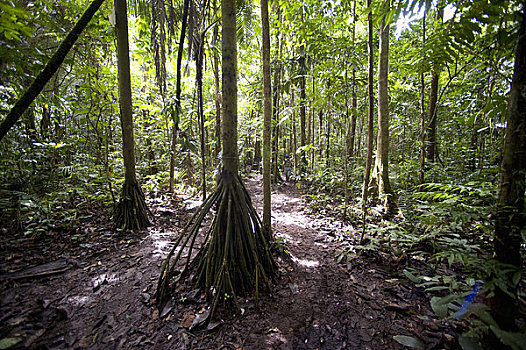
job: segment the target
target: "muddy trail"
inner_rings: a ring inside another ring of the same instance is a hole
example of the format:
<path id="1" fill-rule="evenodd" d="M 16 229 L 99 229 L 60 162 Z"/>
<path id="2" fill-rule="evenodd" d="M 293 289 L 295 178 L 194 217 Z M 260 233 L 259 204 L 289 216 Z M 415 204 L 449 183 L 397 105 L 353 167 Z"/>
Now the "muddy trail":
<path id="1" fill-rule="evenodd" d="M 90 218 L 92 226 L 83 229 L 82 240 L 71 240 L 71 233 L 50 233 L 47 238 L 10 240 L 2 236 L 0 288 L 0 344 L 15 349 L 333 349 L 403 349 L 405 344 L 427 349 L 457 349 L 455 325 L 436 319 L 424 291 L 399 276 L 400 265 L 374 255 L 360 255 L 344 263 L 337 263 L 335 258 L 343 243 L 358 239 L 357 230 L 336 220 L 307 214 L 307 206 L 300 190 L 293 184 L 282 184 L 273 190 L 273 228 L 281 247 L 289 252 L 291 259 L 279 259 L 280 275 L 270 291 L 242 301 L 240 312 L 211 323 L 206 330 L 192 327 L 207 308 L 204 299 L 199 292 L 180 286 L 177 296 L 160 311 L 153 301 L 160 266 L 173 241 L 195 207 L 164 195 L 158 195 L 148 203 L 155 216 L 155 226 L 143 233 L 122 235 L 113 233 L 104 217 Z M 261 211 L 261 178 L 246 178 L 246 183 L 256 208 Z"/>

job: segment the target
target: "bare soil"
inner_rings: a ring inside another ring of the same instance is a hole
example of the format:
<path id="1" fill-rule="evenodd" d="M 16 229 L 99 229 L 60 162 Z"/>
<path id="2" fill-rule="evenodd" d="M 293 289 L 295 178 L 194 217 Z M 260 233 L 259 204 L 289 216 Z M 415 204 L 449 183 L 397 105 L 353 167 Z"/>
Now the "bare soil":
<path id="1" fill-rule="evenodd" d="M 288 251 L 290 258 L 279 258 L 280 275 L 270 291 L 242 301 L 240 311 L 211 323 L 206 330 L 191 327 L 207 307 L 202 295 L 188 286 L 178 288 L 179 294 L 161 311 L 152 300 L 161 264 L 174 239 L 190 215 L 190 209 L 181 202 L 164 195 L 157 195 L 148 202 L 155 216 L 155 227 L 138 234 L 115 234 L 109 227 L 109 220 L 100 213 L 78 227 L 82 239 L 71 240 L 75 231 L 51 232 L 45 237 L 14 240 L 1 236 L 0 260 L 2 264 L 0 308 L 0 340 L 15 342 L 12 349 L 49 349 L 400 349 L 405 348 L 392 337 L 402 335 L 418 339 L 426 349 L 458 349 L 456 325 L 436 319 L 430 309 L 428 298 L 422 290 L 401 279 L 397 263 L 376 255 L 360 255 L 345 264 L 337 263 L 335 259 L 343 241 L 356 240 L 358 235 L 354 227 L 330 218 L 309 215 L 301 192 L 294 183 L 277 186 L 273 192 L 273 228 L 280 247 Z M 262 198 L 260 177 L 245 180 L 255 206 L 260 212 Z"/>

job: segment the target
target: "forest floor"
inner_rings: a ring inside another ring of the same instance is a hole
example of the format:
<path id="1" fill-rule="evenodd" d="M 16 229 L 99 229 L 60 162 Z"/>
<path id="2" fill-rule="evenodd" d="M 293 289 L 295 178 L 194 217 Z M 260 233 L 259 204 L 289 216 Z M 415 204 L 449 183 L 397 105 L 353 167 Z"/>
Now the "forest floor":
<path id="1" fill-rule="evenodd" d="M 203 296 L 190 288 L 179 287 L 179 294 L 162 310 L 158 310 L 153 299 L 161 264 L 173 241 L 191 213 L 187 203 L 159 193 L 148 200 L 155 217 L 155 225 L 144 232 L 133 234 L 114 233 L 109 226 L 109 219 L 95 208 L 92 216 L 79 222 L 74 232 L 57 230 L 37 239 L 28 237 L 14 241 L 1 234 L 0 317 L 0 345 L 14 344 L 11 348 L 56 349 L 362 349 L 402 349 L 400 342 L 428 349 L 457 349 L 457 326 L 434 316 L 424 291 L 401 277 L 399 263 L 374 254 L 360 254 L 348 262 L 337 263 L 335 257 L 343 242 L 358 241 L 360 236 L 356 229 L 335 219 L 308 214 L 305 200 L 295 183 L 287 183 L 273 189 L 273 224 L 275 235 L 290 254 L 290 259 L 279 259 L 280 273 L 271 290 L 244 301 L 239 312 L 212 323 L 205 329 L 192 329 L 192 322 L 207 308 Z M 246 183 L 256 208 L 261 211 L 261 177 L 246 178 Z"/>

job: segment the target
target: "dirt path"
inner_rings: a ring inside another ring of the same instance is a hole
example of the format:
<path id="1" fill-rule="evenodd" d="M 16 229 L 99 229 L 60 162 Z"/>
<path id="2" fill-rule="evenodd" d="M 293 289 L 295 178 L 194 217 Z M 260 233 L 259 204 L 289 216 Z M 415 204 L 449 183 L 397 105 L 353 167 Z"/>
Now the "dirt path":
<path id="1" fill-rule="evenodd" d="M 187 214 L 172 209 L 168 199 L 156 199 L 156 228 L 141 236 L 118 239 L 107 229 L 94 232 L 84 246 L 67 256 L 56 257 L 65 259 L 67 270 L 55 275 L 26 279 L 1 278 L 2 295 L 0 301 L 0 339 L 8 338 L 20 341 L 12 348 L 59 349 L 336 349 L 399 349 L 404 348 L 392 338 L 397 334 L 418 337 L 428 348 L 453 348 L 449 327 L 433 319 L 422 291 L 389 279 L 394 278 L 392 268 L 377 262 L 358 259 L 344 265 L 335 263 L 334 255 L 342 236 L 353 232 L 352 228 L 327 219 L 317 219 L 305 214 L 305 203 L 296 186 L 289 184 L 278 187 L 273 194 L 273 218 L 276 237 L 284 241 L 293 261 L 280 261 L 281 276 L 270 294 L 264 294 L 257 300 L 247 300 L 243 307 L 243 314 L 214 324 L 211 330 L 189 330 L 193 318 L 207 306 L 197 293 L 185 293 L 175 302 L 159 312 L 151 301 L 160 265 L 178 229 L 187 219 Z M 261 207 L 260 178 L 246 180 L 256 207 Z"/>

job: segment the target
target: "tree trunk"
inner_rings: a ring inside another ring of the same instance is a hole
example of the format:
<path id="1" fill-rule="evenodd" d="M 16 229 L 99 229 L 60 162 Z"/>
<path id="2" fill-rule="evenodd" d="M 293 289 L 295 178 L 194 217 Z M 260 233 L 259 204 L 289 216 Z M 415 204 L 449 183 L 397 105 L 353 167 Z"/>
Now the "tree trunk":
<path id="1" fill-rule="evenodd" d="M 306 83 L 305 79 L 306 71 L 306 49 L 304 44 L 301 44 L 299 50 L 299 70 L 300 76 L 299 80 L 300 90 L 300 147 L 304 147 L 306 144 L 306 136 L 305 132 L 306 120 Z M 307 164 L 306 153 L 304 149 L 301 154 L 301 161 L 300 172 L 305 172 Z M 302 21 L 304 17 L 303 7 L 301 13 Z"/>
<path id="2" fill-rule="evenodd" d="M 200 138 L 201 164 L 201 168 L 202 194 L 203 202 L 206 198 L 207 193 L 206 182 L 206 154 L 205 131 L 203 91 L 203 64 L 204 48 L 205 32 L 199 34 L 200 41 L 197 47 L 196 78 L 197 82 L 198 96 L 198 110 Z"/>
<path id="3" fill-rule="evenodd" d="M 217 166 L 218 159 L 219 153 L 221 150 L 221 98 L 220 87 L 219 64 L 219 59 L 218 55 L 217 50 L 213 50 L 214 79 L 215 105 L 215 144 L 214 161 L 214 165 Z M 218 26 L 215 26 L 213 31 L 214 41 L 216 43 L 219 39 Z M 216 9 L 215 0 L 213 8 Z"/>
<path id="4" fill-rule="evenodd" d="M 296 173 L 298 165 L 296 153 L 297 151 L 297 136 L 296 117 L 295 108 L 294 110 L 295 104 L 295 100 L 294 87 L 295 86 L 291 85 L 290 98 L 290 104 L 292 108 L 292 155 L 294 162 L 294 173 Z"/>
<path id="5" fill-rule="evenodd" d="M 326 164 L 327 168 L 330 168 L 331 161 L 330 156 L 330 141 L 331 132 L 330 127 L 331 123 L 330 116 L 331 107 L 330 90 L 330 77 L 327 83 L 327 106 L 326 127 Z"/>
<path id="6" fill-rule="evenodd" d="M 281 80 L 282 68 L 281 57 L 283 45 L 283 40 L 280 40 L 280 34 L 278 30 L 276 33 L 276 43 L 278 52 L 277 57 L 277 65 L 274 74 L 273 106 L 272 108 L 274 123 L 272 139 L 273 148 L 272 153 L 272 180 L 277 183 L 281 180 L 279 165 L 279 137 L 280 133 L 279 118 L 279 108 L 281 93 Z M 277 13 L 278 19 L 281 19 L 279 5 L 276 1 Z"/>
<path id="7" fill-rule="evenodd" d="M 233 176 L 237 176 L 239 168 L 237 137 L 237 40 L 236 25 L 235 0 L 223 0 L 222 3 L 222 100 L 222 135 L 223 149 L 222 158 L 224 171 L 229 175 Z"/>
<path id="8" fill-rule="evenodd" d="M 173 192 L 175 181 L 175 156 L 177 140 L 177 136 L 179 129 L 179 123 L 181 111 L 181 81 L 182 57 L 184 49 L 184 41 L 186 32 L 188 13 L 190 0 L 185 0 L 183 7 L 183 15 L 178 49 L 177 58 L 176 88 L 175 107 L 175 117 L 172 138 L 172 144 L 170 158 L 170 192 Z"/>
<path id="9" fill-rule="evenodd" d="M 65 58 L 76 41 L 85 28 L 105 0 L 94 0 L 80 18 L 73 28 L 62 42 L 57 50 L 40 73 L 26 91 L 17 101 L 0 125 L 0 142 L 7 133 L 14 125 L 43 89 L 47 82 L 51 79 L 63 62 Z"/>
<path id="10" fill-rule="evenodd" d="M 133 118 L 130 67 L 128 36 L 127 11 L 126 0 L 114 0 L 116 19 L 116 24 L 118 71 L 119 101 L 123 142 L 123 156 L 125 175 L 122 194 L 116 209 L 114 220 L 115 227 L 127 230 L 142 229 L 150 225 L 144 195 L 136 179 L 135 162 L 135 147 L 133 129 Z"/>
<path id="11" fill-rule="evenodd" d="M 385 17 L 384 15 L 380 30 L 379 56 L 378 67 L 378 129 L 376 159 L 371 186 L 375 195 L 379 197 L 383 196 L 385 198 L 383 202 L 386 209 L 386 213 L 391 213 L 393 208 L 393 195 L 389 179 L 388 171 L 389 161 L 389 107 L 388 84 L 389 43 L 389 24 L 385 24 Z M 385 12 L 389 11 L 389 2 L 387 2 Z"/>
<path id="12" fill-rule="evenodd" d="M 503 150 L 503 157 L 499 185 L 499 196 L 497 206 L 494 247 L 497 259 L 501 263 L 515 266 L 520 272 L 521 264 L 521 257 L 520 250 L 522 241 L 521 232 L 525 225 L 525 215 L 524 210 L 525 194 L 526 152 L 526 16 L 526 9 L 523 8 L 518 42 L 516 50 L 514 69 L 506 117 L 507 124 Z M 518 311 L 517 298 L 513 298 L 497 287 L 492 310 L 496 320 L 504 330 L 515 330 L 515 319 Z M 509 284 L 513 286 L 512 294 L 516 296 L 517 288 L 511 280 L 512 276 L 509 276 Z"/>
<path id="13" fill-rule="evenodd" d="M 425 105 L 425 77 L 423 69 L 420 75 L 421 89 L 421 96 L 420 100 L 421 116 L 420 142 L 420 162 L 419 183 L 422 184 L 424 183 L 425 175 L 425 142 L 426 138 L 425 133 L 426 130 L 425 125 L 426 120 Z M 422 26 L 422 52 L 424 51 L 426 35 L 426 15 L 424 10 Z"/>
<path id="14" fill-rule="evenodd" d="M 374 62 L 373 39 L 373 30 L 372 13 L 368 12 L 368 54 L 369 52 L 368 63 L 368 133 L 367 152 L 366 163 L 362 193 L 362 204 L 365 211 L 368 195 L 368 189 L 370 177 L 370 172 L 372 163 L 373 143 L 374 132 L 373 128 L 374 112 L 374 95 L 373 86 Z M 371 7 L 371 0 L 367 0 L 367 7 Z"/>
<path id="15" fill-rule="evenodd" d="M 436 139 L 437 125 L 437 108 L 439 81 L 440 73 L 440 69 L 436 63 L 433 68 L 432 78 L 430 87 L 430 91 L 428 117 L 429 123 L 427 127 L 426 137 L 426 161 L 433 163 L 437 160 L 437 143 Z M 443 7 L 439 4 L 437 9 L 436 21 L 442 21 L 443 15 Z"/>
<path id="16" fill-rule="evenodd" d="M 355 138 L 356 130 L 357 105 L 356 86 L 356 71 L 354 63 L 352 66 L 352 86 L 351 90 L 352 98 L 352 108 L 349 144 L 348 147 L 349 156 L 353 161 L 354 155 Z M 356 16 L 356 0 L 354 0 L 353 5 L 353 20 L 352 37 L 352 41 L 353 47 L 355 44 L 355 38 Z"/>
<path id="17" fill-rule="evenodd" d="M 313 147 L 314 146 L 315 140 L 315 127 L 316 121 L 315 123 L 316 114 L 315 116 L 316 111 L 313 105 L 311 108 L 312 110 L 310 123 L 311 127 L 309 131 L 310 136 L 309 137 L 309 145 L 310 143 Z M 315 149 L 312 147 L 310 151 L 311 159 L 311 170 L 313 170 L 315 165 Z M 312 93 L 313 99 L 315 95 L 316 97 L 315 90 L 315 82 L 314 65 L 312 68 L 313 75 L 312 73 Z"/>
<path id="18" fill-rule="evenodd" d="M 271 80 L 270 57 L 270 36 L 269 21 L 268 0 L 261 0 L 262 39 L 263 84 L 264 106 L 263 137 L 263 217 L 262 226 L 264 234 L 268 238 L 272 237 L 271 218 L 271 171 L 270 167 L 271 149 L 272 110 L 272 95 Z"/>
<path id="19" fill-rule="evenodd" d="M 436 147 L 437 149 L 436 140 L 437 118 L 436 105 L 437 107 L 438 89 L 439 74 L 435 70 L 432 74 L 432 78 L 430 88 L 429 107 L 428 116 L 429 124 L 427 125 L 426 140 L 426 160 L 431 163 L 434 163 L 436 160 Z"/>
<path id="20" fill-rule="evenodd" d="M 237 142 L 237 51 L 236 28 L 236 0 L 222 0 L 222 110 L 223 170 L 217 187 L 190 220 L 169 253 L 162 266 L 157 288 L 156 298 L 162 305 L 168 298 L 168 294 L 178 261 L 186 259 L 183 271 L 179 275 L 178 280 L 192 276 L 194 283 L 206 294 L 211 306 L 208 314 L 200 324 L 210 321 L 220 301 L 226 304 L 237 304 L 237 296 L 245 296 L 256 292 L 256 298 L 260 284 L 269 287 L 270 279 L 278 268 L 270 252 L 268 241 L 262 231 L 261 222 L 253 206 L 249 195 L 238 174 L 239 166 Z M 215 214 L 200 249 L 196 254 L 192 254 L 195 241 L 207 214 L 214 207 Z M 182 253 L 186 246 L 188 252 L 183 258 Z"/>

